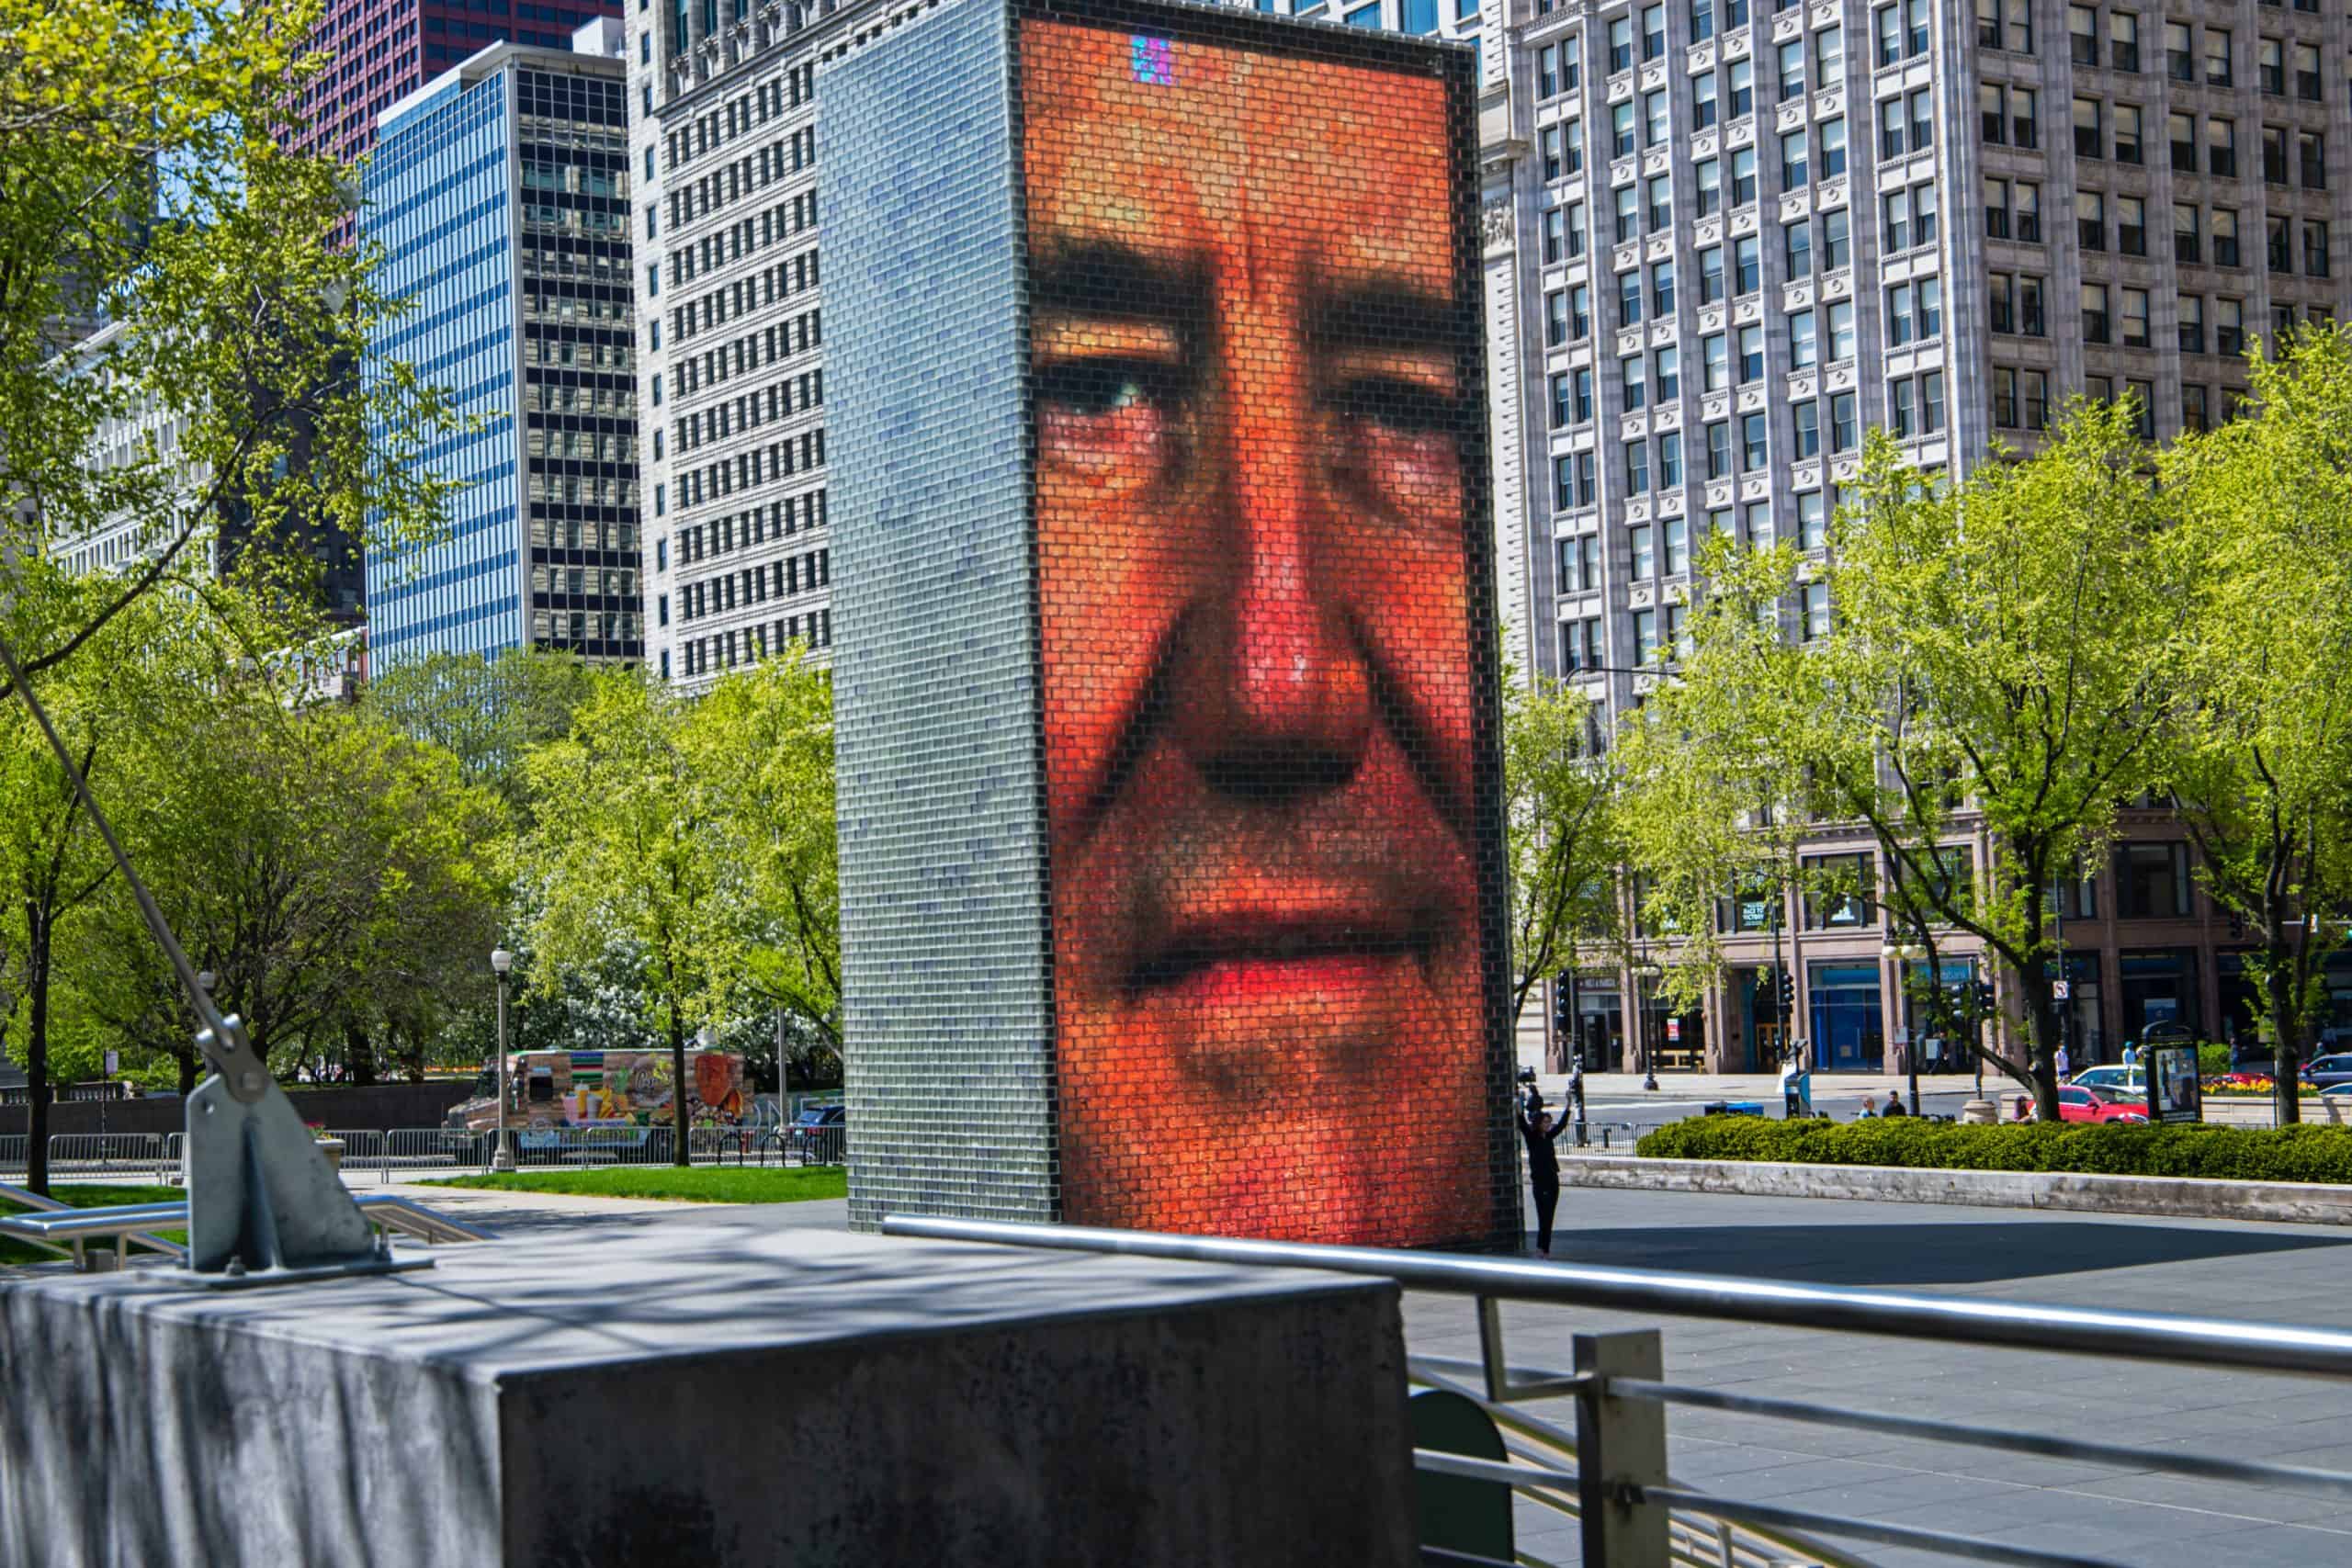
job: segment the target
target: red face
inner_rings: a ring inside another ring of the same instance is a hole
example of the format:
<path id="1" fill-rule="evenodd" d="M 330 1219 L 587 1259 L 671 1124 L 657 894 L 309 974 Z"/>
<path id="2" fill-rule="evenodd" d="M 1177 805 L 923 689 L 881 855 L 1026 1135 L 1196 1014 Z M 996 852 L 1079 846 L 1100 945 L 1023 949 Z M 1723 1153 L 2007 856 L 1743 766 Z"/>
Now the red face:
<path id="1" fill-rule="evenodd" d="M 1064 1218 L 1146 1228 L 1402 1245 L 1481 1239 L 1493 1229 L 1487 1065 L 1474 810 L 1474 668 L 1462 434 L 1479 389 L 1463 384 L 1464 337 L 1476 330 L 1458 282 L 1445 88 L 1438 79 L 1033 20 L 1021 32 Z"/>

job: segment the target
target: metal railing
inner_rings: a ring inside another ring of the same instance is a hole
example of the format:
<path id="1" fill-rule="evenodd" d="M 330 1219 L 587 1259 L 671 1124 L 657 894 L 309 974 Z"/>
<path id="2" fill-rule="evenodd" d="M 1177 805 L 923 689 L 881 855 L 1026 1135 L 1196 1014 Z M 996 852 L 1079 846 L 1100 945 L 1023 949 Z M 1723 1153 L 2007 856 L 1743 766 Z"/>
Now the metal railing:
<path id="1" fill-rule="evenodd" d="M 342 1140 L 341 1168 L 348 1179 L 374 1178 L 379 1183 L 487 1171 L 492 1166 L 496 1133 L 437 1127 L 393 1129 L 326 1129 L 321 1135 Z M 185 1133 L 52 1134 L 47 1143 L 51 1179 L 76 1183 L 112 1179 L 174 1185 L 183 1179 Z M 589 1127 L 509 1130 L 518 1168 L 671 1164 L 674 1148 L 673 1130 L 667 1127 Z M 845 1129 L 839 1125 L 810 1129 L 772 1122 L 698 1126 L 689 1129 L 689 1163 L 794 1166 L 840 1166 L 845 1159 Z M 28 1135 L 0 1134 L 0 1175 L 22 1176 L 27 1170 Z"/>
<path id="2" fill-rule="evenodd" d="M 2333 1378 L 2352 1377 L 2352 1331 L 1659 1271 L 1398 1250 L 1227 1239 L 994 1221 L 888 1216 L 884 1234 L 1252 1266 L 1301 1267 L 1391 1279 L 1406 1289 L 1470 1296 L 1476 1302 L 1481 1359 L 1411 1359 L 1415 1381 L 1472 1397 L 1503 1429 L 1510 1462 L 1417 1449 L 1418 1471 L 1493 1483 L 1578 1519 L 1584 1568 L 1633 1568 L 1673 1562 L 1853 1565 L 1859 1561 L 1818 1545 L 1815 1534 L 2022 1568 L 2120 1568 L 2112 1560 L 1810 1510 L 1676 1485 L 1667 1472 L 1666 1411 L 1675 1405 L 2352 1499 L 2352 1473 L 1741 1394 L 1666 1381 L 1657 1328 L 1573 1336 L 1568 1370 L 1514 1365 L 1506 1355 L 1500 1303 L 1518 1300 L 1818 1330 Z M 1559 1396 L 1575 1399 L 1574 1429 L 1554 1427 L 1513 1406 Z M 1430 1561 L 1472 1561 L 1440 1551 Z"/>

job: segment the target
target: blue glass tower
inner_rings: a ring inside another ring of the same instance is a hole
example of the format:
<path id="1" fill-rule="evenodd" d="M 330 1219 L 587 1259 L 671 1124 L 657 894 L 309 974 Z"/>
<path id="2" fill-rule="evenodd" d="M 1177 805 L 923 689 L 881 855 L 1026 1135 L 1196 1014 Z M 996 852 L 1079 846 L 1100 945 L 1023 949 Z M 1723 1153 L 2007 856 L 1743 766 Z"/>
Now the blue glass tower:
<path id="1" fill-rule="evenodd" d="M 416 306 L 371 346 L 370 373 L 392 359 L 409 362 L 481 426 L 438 442 L 422 459 L 465 487 L 452 498 L 446 532 L 427 546 L 367 558 L 370 661 L 379 669 L 441 652 L 495 653 L 527 644 L 613 661 L 642 659 L 625 69 L 619 59 L 500 44 L 472 57 L 385 112 L 365 182 L 361 234 L 383 246 L 382 288 Z"/>

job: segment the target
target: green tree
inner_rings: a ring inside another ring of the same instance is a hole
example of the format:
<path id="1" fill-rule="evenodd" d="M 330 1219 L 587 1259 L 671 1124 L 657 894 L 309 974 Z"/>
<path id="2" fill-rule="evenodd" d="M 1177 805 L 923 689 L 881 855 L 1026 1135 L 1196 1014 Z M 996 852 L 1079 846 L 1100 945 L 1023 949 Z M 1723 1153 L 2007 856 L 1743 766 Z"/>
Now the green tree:
<path id="1" fill-rule="evenodd" d="M 1791 739 L 1823 795 L 1823 812 L 1868 828 L 1889 878 L 1926 920 L 1973 935 L 2013 977 L 2024 1010 L 2026 1061 L 2003 1067 L 2030 1085 L 2043 1118 L 2056 1119 L 2053 886 L 2110 842 L 2119 803 L 2149 791 L 2165 772 L 2165 719 L 2177 696 L 2179 596 L 2165 509 L 2130 407 L 2074 401 L 2043 450 L 2023 460 L 1986 462 L 1956 485 L 1910 468 L 1891 439 L 1874 434 L 1839 515 L 1825 572 L 1835 626 L 1809 649 L 1813 696 Z M 1991 864 L 1951 876 L 1946 856 L 1964 810 L 1977 814 L 1988 833 Z"/>
<path id="2" fill-rule="evenodd" d="M 2200 876 L 2211 897 L 2243 922 L 2256 945 L 2246 960 L 2263 1020 L 2272 1035 L 2279 1121 L 2299 1120 L 2295 1073 L 2326 1008 L 2325 959 L 2343 943 L 2352 904 L 2352 339 L 2342 327 L 2300 333 L 2279 359 L 2250 359 L 2253 414 L 2176 445 L 2162 466 L 2185 577 L 2195 585 L 2185 602 L 2187 701 L 2176 705 L 2174 796 L 2200 857 Z"/>
<path id="3" fill-rule="evenodd" d="M 436 653 L 420 660 L 396 665 L 372 677 L 362 704 L 413 738 L 436 745 L 455 756 L 468 781 L 494 789 L 519 818 L 529 804 L 521 764 L 529 749 L 568 734 L 574 711 L 592 690 L 591 667 L 572 654 L 521 648 L 497 655 Z"/>
<path id="4" fill-rule="evenodd" d="M 1695 565 L 1704 588 L 1686 612 L 1687 642 L 1671 680 L 1664 673 L 1621 738 L 1619 765 L 1625 779 L 1623 818 L 1644 929 L 1670 936 L 1663 987 L 1680 1007 L 1696 1006 L 1722 966 L 1720 908 L 1764 903 L 1776 972 L 1784 972 L 1782 916 L 1792 893 L 1853 891 L 1807 874 L 1802 849 L 1815 832 L 1821 804 L 1800 736 L 1817 720 L 1810 708 L 1816 695 L 1805 649 L 1785 634 L 1781 615 L 1797 558 L 1788 545 L 1747 550 L 1719 533 L 1702 542 Z"/>
<path id="5" fill-rule="evenodd" d="M 337 242 L 351 214 L 348 175 L 330 160 L 286 152 L 277 133 L 299 123 L 299 93 L 327 62 L 301 51 L 320 10 L 316 0 L 0 0 L 0 548 L 14 557 L 4 631 L 31 678 L 62 664 L 139 597 L 176 578 L 202 577 L 222 523 L 237 524 L 242 572 L 289 605 L 315 568 L 314 543 L 335 535 L 389 545 L 421 538 L 438 527 L 448 486 L 422 460 L 430 443 L 453 426 L 446 400 L 395 361 L 356 375 L 369 340 L 406 308 L 373 287 L 371 255 Z M 126 570 L 88 579 L 54 545 L 126 518 L 137 520 Z M 149 444 L 113 464 L 88 460 L 103 425 L 142 419 L 177 430 L 175 452 Z M 75 344 L 100 319 L 120 329 Z"/>
<path id="6" fill-rule="evenodd" d="M 302 1061 L 345 1060 L 355 1020 L 364 1028 L 385 1010 L 414 1005 L 420 990 L 464 983 L 447 965 L 455 945 L 490 946 L 502 900 L 495 856 L 503 820 L 494 797 L 459 779 L 456 761 L 338 703 L 288 709 L 266 680 L 227 678 L 208 709 L 188 716 L 142 773 L 123 780 L 125 845 L 192 958 L 218 976 L 214 993 L 224 1010 L 242 1016 L 255 1052 L 283 1076 Z M 82 1004 L 95 1020 L 173 1060 L 183 1093 L 193 1086 L 201 1066 L 177 1014 L 172 980 L 127 895 L 113 889 L 80 931 Z"/>
<path id="7" fill-rule="evenodd" d="M 726 676 L 693 707 L 684 728 L 684 747 L 710 804 L 713 838 L 709 849 L 726 867 L 735 948 L 727 967 L 744 996 L 765 1010 L 783 1010 L 837 1059 L 841 1048 L 840 953 L 831 682 L 828 672 L 808 663 L 804 648 L 796 643 L 782 656 Z"/>
<path id="8" fill-rule="evenodd" d="M 738 942 L 723 857 L 713 851 L 723 836 L 707 783 L 696 775 L 688 704 L 639 671 L 598 672 L 568 735 L 533 749 L 524 763 L 535 818 L 519 843 L 519 858 L 537 881 L 540 897 L 526 935 L 538 960 L 529 984 L 537 996 L 556 995 L 562 972 L 605 961 L 618 938 L 637 959 L 637 984 L 652 1026 L 671 1045 L 676 1108 L 682 1112 L 688 1087 L 684 1044 L 690 1030 L 720 1017 L 729 985 L 728 961 Z M 677 1164 L 688 1160 L 687 1130 L 681 1113 L 673 1144 Z"/>
<path id="9" fill-rule="evenodd" d="M 1512 1018 L 1519 1019 L 1532 992 L 1549 976 L 1579 970 L 1589 958 L 1603 952 L 1622 957 L 1624 927 L 1616 896 L 1622 853 L 1616 813 L 1618 774 L 1593 701 L 1569 683 L 1540 675 L 1526 682 L 1506 669 L 1503 684 L 1504 805 L 1514 963 Z"/>

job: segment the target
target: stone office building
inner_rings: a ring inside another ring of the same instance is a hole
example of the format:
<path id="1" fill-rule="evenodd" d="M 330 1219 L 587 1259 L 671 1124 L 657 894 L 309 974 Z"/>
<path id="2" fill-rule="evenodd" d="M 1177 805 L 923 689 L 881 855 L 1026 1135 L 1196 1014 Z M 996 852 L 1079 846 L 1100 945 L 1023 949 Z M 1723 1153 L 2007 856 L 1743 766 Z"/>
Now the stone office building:
<path id="1" fill-rule="evenodd" d="M 2245 385 L 2241 355 L 2256 335 L 2343 312 L 2347 284 L 2332 252 L 2352 225 L 2346 20 L 2312 0 L 2164 6 L 2016 0 L 1611 0 L 1593 6 L 1495 0 L 1509 6 L 1483 104 L 1490 310 L 1510 327 L 1489 349 L 1517 403 L 1498 412 L 1498 503 L 1522 502 L 1521 536 L 1499 525 L 1523 599 L 1503 603 L 1521 666 L 1569 678 L 1623 714 L 1677 647 L 1698 543 L 1710 529 L 1819 551 L 1866 427 L 1891 429 L 1923 467 L 1963 473 L 2000 443 L 2029 450 L 2067 395 L 2137 398 L 2148 435 L 2164 439 L 2224 417 Z M 1780 911 L 1726 902 L 1731 968 L 1703 1015 L 1668 1020 L 1641 972 L 1589 975 L 1547 1007 L 1555 1063 L 1573 1032 L 1595 1064 L 1769 1067 L 1781 1030 L 1769 993 L 1772 924 L 1797 966 L 1796 1027 L 1823 1067 L 1895 1066 L 1905 1031 L 1896 948 L 1866 898 L 1813 909 L 1793 899 Z M 2171 1015 L 2214 1038 L 2247 1025 L 2235 934 L 2194 886 L 2174 828 L 2146 813 L 2117 861 L 2080 889 L 2065 931 L 2078 1061 L 2111 1056 L 2151 1022 Z M 1784 605 L 1786 635 L 1802 638 L 1828 625 L 1826 588 L 1808 583 Z M 1825 836 L 1821 856 L 1861 852 Z"/>

